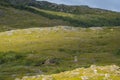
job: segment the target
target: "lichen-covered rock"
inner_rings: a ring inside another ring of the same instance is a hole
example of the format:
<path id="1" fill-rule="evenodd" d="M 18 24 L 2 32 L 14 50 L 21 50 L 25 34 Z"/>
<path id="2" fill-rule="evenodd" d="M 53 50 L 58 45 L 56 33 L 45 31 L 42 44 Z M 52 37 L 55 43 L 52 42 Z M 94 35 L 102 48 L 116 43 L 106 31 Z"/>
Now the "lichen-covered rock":
<path id="1" fill-rule="evenodd" d="M 120 80 L 120 74 L 116 74 L 116 72 L 120 72 L 119 67 L 115 65 L 107 66 L 99 66 L 93 65 L 89 68 L 79 68 L 72 71 L 68 71 L 62 72 L 58 74 L 47 75 L 43 75 L 39 76 L 41 75 L 35 77 L 34 75 L 34 78 L 28 77 L 27 79 L 23 77 L 24 79 L 25 80 Z M 111 71 L 112 68 L 114 71 Z"/>

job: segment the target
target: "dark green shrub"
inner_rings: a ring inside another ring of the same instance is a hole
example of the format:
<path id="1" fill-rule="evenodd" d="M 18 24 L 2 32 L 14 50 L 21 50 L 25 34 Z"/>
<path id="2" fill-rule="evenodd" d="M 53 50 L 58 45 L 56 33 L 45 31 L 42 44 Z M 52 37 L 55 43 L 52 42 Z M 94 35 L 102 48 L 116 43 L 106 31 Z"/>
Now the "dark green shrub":
<path id="1" fill-rule="evenodd" d="M 120 49 L 118 49 L 115 54 L 120 56 Z"/>
<path id="2" fill-rule="evenodd" d="M 0 64 L 3 64 L 9 62 L 20 60 L 22 60 L 24 56 L 23 54 L 17 53 L 10 51 L 8 52 L 4 52 L 6 53 L 2 52 L 0 54 Z"/>

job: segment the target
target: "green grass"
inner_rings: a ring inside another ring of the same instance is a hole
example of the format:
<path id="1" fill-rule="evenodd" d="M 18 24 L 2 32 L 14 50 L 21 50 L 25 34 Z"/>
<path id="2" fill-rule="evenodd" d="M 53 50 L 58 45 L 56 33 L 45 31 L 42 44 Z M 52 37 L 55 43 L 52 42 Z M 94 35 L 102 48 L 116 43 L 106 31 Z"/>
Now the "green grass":
<path id="1" fill-rule="evenodd" d="M 110 65 L 114 64 L 120 66 L 120 36 L 119 38 L 120 32 L 120 16 L 119 18 L 120 13 L 113 12 L 107 11 L 99 13 L 97 12 L 96 11 L 94 15 L 94 12 L 89 14 L 89 10 L 87 13 L 83 14 L 84 12 L 80 15 L 76 14 L 60 12 L 53 11 L 40 9 L 35 7 L 27 6 L 28 7 L 22 6 L 11 6 L 3 1 L 2 2 L 0 6 L 0 80 L 13 80 L 18 77 L 18 78 L 22 78 L 24 76 L 31 76 L 41 74 L 47 75 L 75 69 L 75 68 L 84 67 L 88 67 L 93 64 L 100 65 Z M 99 28 L 84 28 L 62 27 L 57 25 L 87 27 L 94 26 L 105 26 L 107 27 Z M 79 62 L 74 62 L 74 57 L 76 57 L 77 55 L 78 61 Z M 56 27 L 47 27 L 49 26 L 58 26 Z M 119 26 L 117 27 L 110 27 L 112 26 Z M 78 79 L 77 76 L 75 79 L 72 80 Z M 47 63 L 49 60 L 49 64 Z M 118 80 L 117 77 L 116 80 Z"/>
<path id="2" fill-rule="evenodd" d="M 57 19 L 50 19 L 46 17 L 44 17 L 40 15 L 24 10 L 17 9 L 9 6 L 10 7 L 0 6 L 0 32 L 5 31 L 16 29 L 30 28 L 33 27 L 45 27 L 52 26 L 65 25 L 69 25 L 69 23 L 65 21 Z"/>
<path id="3" fill-rule="evenodd" d="M 120 36 L 119 38 L 120 33 L 120 29 L 119 27 L 105 28 L 100 29 L 94 28 L 82 28 L 62 27 L 58 26 L 58 27 L 38 28 L 23 29 L 9 31 L 3 32 L 0 33 L 0 79 L 3 80 L 12 80 L 16 78 L 16 77 L 20 77 L 28 75 L 28 76 L 32 75 L 36 75 L 41 73 L 45 74 L 58 73 L 63 71 L 70 70 L 80 67 L 88 67 L 93 64 L 100 65 L 109 65 L 113 64 L 120 65 L 120 57 L 119 53 L 120 43 Z M 74 62 L 74 57 L 77 56 L 78 60 L 78 63 Z M 49 59 L 50 64 L 46 64 L 46 60 L 47 60 Z"/>
<path id="4" fill-rule="evenodd" d="M 111 12 L 107 11 L 109 12 L 105 12 L 97 14 L 93 13 L 94 14 L 87 14 L 89 13 L 83 14 L 75 14 L 60 12 L 53 11 L 47 10 L 42 9 L 34 7 L 35 6 L 29 6 L 24 9 L 27 10 L 43 16 L 47 17 L 51 19 L 58 19 L 69 22 L 72 26 L 76 26 L 81 27 L 79 26 L 86 27 L 101 26 L 119 26 L 120 24 L 119 25 L 120 16 L 119 18 L 120 13 Z"/>
<path id="5" fill-rule="evenodd" d="M 120 26 L 120 16 L 119 18 L 120 13 L 112 12 L 107 11 L 103 13 L 95 14 L 88 14 L 90 13 L 82 14 L 75 14 L 60 12 L 53 11 L 41 9 L 34 7 L 30 6 L 24 7 L 26 6 L 19 8 L 21 7 L 17 7 L 9 6 L 7 8 L 7 4 L 6 6 L 0 5 L 0 32 L 5 31 L 16 29 L 20 29 L 36 27 L 41 27 L 56 26 L 61 25 L 72 26 L 83 27 L 100 26 L 109 26 L 107 27 L 114 26 Z"/>

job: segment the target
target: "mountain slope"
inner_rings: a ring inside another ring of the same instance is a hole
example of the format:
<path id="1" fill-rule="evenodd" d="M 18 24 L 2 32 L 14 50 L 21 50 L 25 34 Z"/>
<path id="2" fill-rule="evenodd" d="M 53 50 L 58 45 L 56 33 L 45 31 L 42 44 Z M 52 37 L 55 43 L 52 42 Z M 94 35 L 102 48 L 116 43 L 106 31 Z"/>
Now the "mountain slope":
<path id="1" fill-rule="evenodd" d="M 32 6 L 39 8 L 49 10 L 63 12 L 67 13 L 80 14 L 96 14 L 108 12 L 112 12 L 113 11 L 103 10 L 105 9 L 91 8 L 89 7 L 84 5 L 78 6 L 72 6 L 68 5 L 60 4 L 51 3 L 46 1 L 35 1 L 27 5 Z"/>
<path id="2" fill-rule="evenodd" d="M 43 1 L 28 0 L 24 1 L 26 0 L 1 0 L 0 3 L 1 4 L 0 9 L 0 25 L 1 31 L 6 30 L 18 28 L 22 28 L 37 27 L 44 27 L 51 26 L 64 25 L 73 26 L 84 27 L 101 26 L 99 27 L 106 26 L 120 26 L 120 13 L 103 10 L 99 9 L 95 9 L 84 6 L 74 6 L 62 5 L 58 5 L 56 4 Z M 78 12 L 76 13 L 73 9 L 80 12 Z M 62 11 L 61 11 L 62 9 L 66 9 Z M 12 17 L 12 21 L 11 19 Z M 56 6 L 58 7 L 55 7 Z M 55 9 L 52 9 L 53 8 Z M 71 10 L 73 11 L 70 11 Z"/>
<path id="3" fill-rule="evenodd" d="M 68 70 L 72 70 L 76 68 L 83 67 L 88 67 L 92 64 L 101 65 L 110 65 L 114 64 L 116 65 L 120 65 L 120 13 L 98 9 L 88 8 L 90 7 L 84 6 L 76 6 L 60 5 L 43 1 L 29 0 L 0 0 L 0 80 L 12 80 L 16 78 L 17 77 L 19 78 L 23 76 L 28 76 L 42 74 L 52 74 L 62 72 Z M 63 26 L 57 26 L 59 25 L 65 25 Z M 85 27 L 83 28 L 79 28 L 81 27 Z M 86 27 L 90 27 L 89 28 L 85 28 Z M 50 27 L 47 26 L 52 26 Z M 70 26 L 75 26 L 73 27 Z M 93 27 L 90 26 L 95 26 Z M 58 76 L 59 78 L 59 73 Z"/>
<path id="4" fill-rule="evenodd" d="M 46 27 L 50 26 L 65 25 L 69 25 L 69 23 L 65 21 L 58 19 L 50 19 L 46 17 L 44 17 L 41 15 L 36 14 L 28 11 L 24 10 L 17 9 L 9 6 L 10 7 L 0 6 L 0 31 L 4 31 L 8 30 L 17 29 L 27 28 L 34 27 Z"/>
<path id="5" fill-rule="evenodd" d="M 45 10 L 34 7 L 28 7 L 28 10 L 31 11 L 32 11 L 46 17 L 53 19 L 58 19 L 69 22 L 72 26 L 80 26 L 85 27 L 100 26 L 118 26 L 120 25 L 119 21 L 120 23 L 120 14 L 118 13 L 109 13 L 109 12 L 97 14 L 87 14 L 77 15 L 68 13 L 60 12 Z M 110 17 L 111 16 L 113 17 Z"/>

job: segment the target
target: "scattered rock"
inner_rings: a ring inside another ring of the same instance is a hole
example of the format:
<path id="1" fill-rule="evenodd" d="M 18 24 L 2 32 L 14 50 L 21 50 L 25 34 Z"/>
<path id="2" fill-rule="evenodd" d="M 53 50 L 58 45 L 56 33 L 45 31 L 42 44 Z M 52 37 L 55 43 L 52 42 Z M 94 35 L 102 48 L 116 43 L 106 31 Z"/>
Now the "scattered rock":
<path id="1" fill-rule="evenodd" d="M 86 76 L 81 76 L 81 79 L 83 80 L 87 80 L 90 79 Z"/>
<path id="2" fill-rule="evenodd" d="M 48 59 L 43 63 L 46 65 L 52 64 L 50 62 L 50 59 Z"/>
<path id="3" fill-rule="evenodd" d="M 110 66 L 99 66 L 93 65 L 89 68 L 78 68 L 72 71 L 68 71 L 62 72 L 58 74 L 46 75 L 42 75 L 32 76 L 26 79 L 24 77 L 24 80 L 54 80 L 54 79 L 58 80 L 60 77 L 60 80 L 64 79 L 67 80 L 74 79 L 75 77 L 76 80 L 80 80 L 78 79 L 83 80 L 96 80 L 100 79 L 101 76 L 102 80 L 114 80 L 119 79 L 120 76 L 115 74 L 116 71 L 119 71 L 117 70 L 118 68 L 119 67 L 114 65 Z M 111 73 L 110 69 L 113 68 L 115 69 L 114 73 L 113 70 Z M 91 72 L 94 68 L 94 72 L 95 73 Z M 97 72 L 100 70 L 100 73 Z M 21 80 L 23 80 L 22 78 Z M 105 73 L 106 72 L 108 73 Z M 118 78 L 115 78 L 116 77 Z"/>
<path id="4" fill-rule="evenodd" d="M 20 78 L 16 78 L 15 80 L 22 80 Z"/>
<path id="5" fill-rule="evenodd" d="M 12 36 L 14 32 L 14 30 L 10 30 L 12 31 L 8 31 L 7 34 L 8 36 Z"/>
<path id="6" fill-rule="evenodd" d="M 95 30 L 103 30 L 103 28 L 101 27 L 91 27 L 88 29 Z"/>
<path id="7" fill-rule="evenodd" d="M 74 62 L 77 63 L 78 61 L 78 60 L 77 56 L 74 56 Z"/>
<path id="8" fill-rule="evenodd" d="M 53 77 L 51 76 L 45 76 L 41 79 L 44 80 L 53 80 Z"/>

